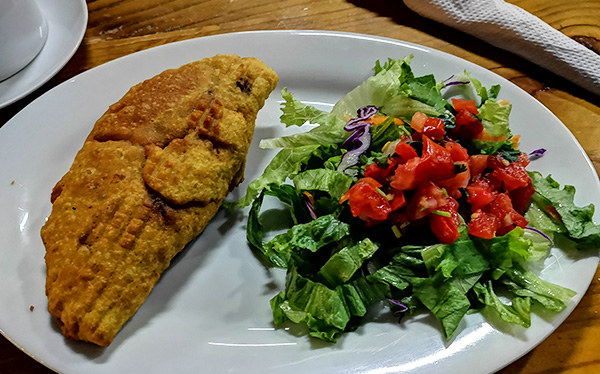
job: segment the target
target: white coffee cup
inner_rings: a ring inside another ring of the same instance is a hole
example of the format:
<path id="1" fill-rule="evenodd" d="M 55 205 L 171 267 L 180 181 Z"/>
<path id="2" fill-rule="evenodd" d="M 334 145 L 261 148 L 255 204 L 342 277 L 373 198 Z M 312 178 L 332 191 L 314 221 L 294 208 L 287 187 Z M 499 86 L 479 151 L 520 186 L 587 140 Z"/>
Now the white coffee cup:
<path id="1" fill-rule="evenodd" d="M 31 62 L 38 54 L 46 42 L 48 31 L 47 23 L 38 5 L 36 0 L 0 0 L 0 81 L 4 80 L 17 73 Z"/>

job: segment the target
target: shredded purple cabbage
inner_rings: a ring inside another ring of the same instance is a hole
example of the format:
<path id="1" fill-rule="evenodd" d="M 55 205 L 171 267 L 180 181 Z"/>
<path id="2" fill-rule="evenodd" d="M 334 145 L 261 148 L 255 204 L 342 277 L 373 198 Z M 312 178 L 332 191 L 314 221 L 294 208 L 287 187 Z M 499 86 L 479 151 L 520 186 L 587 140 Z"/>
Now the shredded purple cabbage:
<path id="1" fill-rule="evenodd" d="M 304 200 L 306 205 L 308 209 L 310 215 L 313 220 L 314 220 L 318 218 L 315 211 L 313 206 L 310 200 L 305 195 Z"/>
<path id="2" fill-rule="evenodd" d="M 363 122 L 367 120 L 371 117 L 376 114 L 379 108 L 376 106 L 370 105 L 357 109 L 357 117 L 352 119 L 345 124 L 344 129 L 345 131 L 349 132 L 353 131 L 358 128 L 364 126 Z"/>
<path id="3" fill-rule="evenodd" d="M 357 117 L 352 119 L 345 124 L 344 130 L 352 133 L 345 141 L 342 145 L 343 149 L 353 145 L 356 147 L 347 151 L 343 156 L 337 168 L 338 171 L 344 172 L 350 167 L 358 164 L 361 155 L 365 153 L 370 147 L 372 138 L 370 131 L 371 123 L 365 121 L 377 113 L 379 108 L 375 106 L 370 105 L 358 109 L 357 113 Z"/>
<path id="4" fill-rule="evenodd" d="M 542 157 L 547 150 L 543 148 L 541 148 L 533 151 L 529 154 L 529 158 L 532 160 Z"/>
<path id="5" fill-rule="evenodd" d="M 401 323 L 404 317 L 408 311 L 410 309 L 406 305 L 396 300 L 388 298 L 387 300 L 391 303 L 399 307 L 399 309 L 394 311 L 393 314 L 394 317 L 398 318 L 398 323 Z"/>
<path id="6" fill-rule="evenodd" d="M 443 81 L 443 82 L 445 86 L 446 87 L 458 85 L 463 85 L 471 83 L 469 82 L 471 81 L 462 79 L 464 80 L 459 79 L 460 76 L 458 76 L 455 74 Z"/>
<path id="7" fill-rule="evenodd" d="M 546 234 L 539 230 L 535 228 L 528 226 L 526 226 L 525 229 L 535 232 L 539 234 L 552 243 L 552 242 L 551 238 L 546 235 Z"/>
<path id="8" fill-rule="evenodd" d="M 400 307 L 400 310 L 397 311 L 403 313 L 409 310 L 409 308 L 404 304 L 396 300 L 388 298 L 387 300 L 391 303 L 396 305 Z"/>
<path id="9" fill-rule="evenodd" d="M 348 151 L 343 155 L 340 163 L 337 169 L 338 171 L 345 172 L 349 167 L 359 164 L 360 156 L 368 150 L 371 144 L 370 124 L 358 129 L 344 142 L 343 147 L 351 143 L 354 143 L 358 145 L 358 147 Z"/>

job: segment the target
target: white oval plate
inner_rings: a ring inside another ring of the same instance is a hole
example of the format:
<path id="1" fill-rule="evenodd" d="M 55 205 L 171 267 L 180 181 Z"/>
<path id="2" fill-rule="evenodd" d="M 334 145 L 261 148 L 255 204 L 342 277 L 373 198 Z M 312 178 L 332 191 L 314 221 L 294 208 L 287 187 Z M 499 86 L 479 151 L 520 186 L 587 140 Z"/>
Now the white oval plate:
<path id="1" fill-rule="evenodd" d="M 87 26 L 88 14 L 86 0 L 40 0 L 38 2 L 41 10 L 48 23 L 48 37 L 40 53 L 27 66 L 11 77 L 0 82 L 0 109 L 23 98 L 38 88 L 59 72 L 75 53 L 83 38 Z"/>
<path id="2" fill-rule="evenodd" d="M 379 318 L 342 337 L 336 345 L 326 344 L 284 329 L 273 329 L 269 301 L 283 286 L 283 271 L 265 269 L 249 250 L 245 240 L 245 214 L 228 217 L 221 211 L 202 235 L 179 254 L 142 307 L 124 327 L 110 347 L 103 349 L 85 343 L 65 341 L 46 309 L 44 249 L 38 233 L 51 209 L 49 200 L 51 188 L 69 168 L 74 157 L 98 117 L 131 86 L 166 69 L 222 52 L 258 57 L 277 71 L 281 78 L 279 89 L 287 86 L 298 99 L 326 108 L 371 74 L 375 61 L 414 55 L 412 66 L 417 74 L 435 73 L 438 80 L 466 69 L 486 85 L 502 84 L 501 97 L 515 104 L 511 120 L 514 133 L 523 135 L 521 149 L 527 152 L 542 147 L 549 150 L 544 157 L 532 163 L 531 167 L 577 187 L 577 202 L 600 204 L 600 182 L 587 156 L 566 127 L 539 102 L 508 81 L 472 63 L 441 52 L 402 41 L 357 34 L 310 31 L 277 31 L 229 34 L 183 41 L 136 53 L 85 72 L 41 96 L 0 129 L 0 309 L 0 326 L 3 334 L 43 364 L 62 373 L 201 372 L 256 373 L 370 373 L 442 371 L 446 373 L 491 372 L 509 364 L 541 342 L 569 315 L 585 292 L 598 264 L 597 252 L 567 254 L 553 249 L 541 277 L 577 291 L 577 296 L 560 315 L 533 316 L 531 329 L 513 328 L 502 333 L 477 314 L 466 316 L 453 340 L 446 343 L 435 318 L 419 316 L 399 325 L 391 318 Z M 245 182 L 229 199 L 240 198 L 248 182 L 259 175 L 274 153 L 257 148 L 258 140 L 281 133 L 279 104 L 283 101 L 276 90 L 259 115 L 254 141 L 249 155 Z"/>

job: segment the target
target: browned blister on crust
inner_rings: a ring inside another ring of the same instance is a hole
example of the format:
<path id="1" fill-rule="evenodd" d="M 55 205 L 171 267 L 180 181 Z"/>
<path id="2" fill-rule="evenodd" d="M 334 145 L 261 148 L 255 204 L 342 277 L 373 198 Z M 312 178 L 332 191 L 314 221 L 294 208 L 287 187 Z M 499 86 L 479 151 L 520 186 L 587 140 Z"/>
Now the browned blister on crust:
<path id="1" fill-rule="evenodd" d="M 51 192 L 52 212 L 41 232 L 46 251 L 47 280 L 46 285 L 50 313 L 56 318 L 66 338 L 88 341 L 103 346 L 108 346 L 121 328 L 143 303 L 172 259 L 184 246 L 201 233 L 215 214 L 229 191 L 242 180 L 246 157 L 254 129 L 254 122 L 258 111 L 279 80 L 277 75 L 257 59 L 225 55 L 219 55 L 164 72 L 133 87 L 98 120 L 68 171 Z"/>

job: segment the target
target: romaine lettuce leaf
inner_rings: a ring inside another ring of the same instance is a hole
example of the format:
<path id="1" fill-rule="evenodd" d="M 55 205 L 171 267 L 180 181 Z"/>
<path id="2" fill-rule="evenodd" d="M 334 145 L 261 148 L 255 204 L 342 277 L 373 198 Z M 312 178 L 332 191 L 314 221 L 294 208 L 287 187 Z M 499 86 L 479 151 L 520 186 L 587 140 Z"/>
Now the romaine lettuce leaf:
<path id="1" fill-rule="evenodd" d="M 563 310 L 571 298 L 576 295 L 576 292 L 566 288 L 543 280 L 531 272 L 524 269 L 519 265 L 515 265 L 509 269 L 505 269 L 504 275 L 501 279 L 502 283 L 507 287 L 507 289 L 516 295 L 524 297 L 530 297 L 540 303 L 547 309 L 554 312 L 559 312 Z"/>
<path id="2" fill-rule="evenodd" d="M 248 241 L 254 250 L 255 249 L 263 260 L 277 267 L 286 268 L 291 256 L 291 249 L 283 246 L 275 246 L 265 247 L 263 240 L 265 235 L 265 231 L 262 223 L 260 219 L 260 214 L 264 196 L 266 191 L 263 190 L 257 198 L 253 201 L 249 214 L 246 235 Z"/>
<path id="3" fill-rule="evenodd" d="M 525 213 L 524 218 L 528 221 L 530 226 L 534 227 L 542 231 L 551 238 L 555 232 L 561 234 L 567 232 L 563 224 L 557 221 L 550 218 L 545 211 L 540 208 L 537 204 L 531 204 L 527 211 Z"/>
<path id="4" fill-rule="evenodd" d="M 403 60 L 390 60 L 384 69 L 380 70 L 376 75 L 370 77 L 339 100 L 330 112 L 341 119 L 347 116 L 353 116 L 357 109 L 369 105 L 374 105 L 379 107 L 399 92 L 400 84 L 400 78 L 406 70 L 410 71 L 409 61 L 410 57 Z"/>
<path id="5" fill-rule="evenodd" d="M 410 66 L 411 55 L 405 58 L 398 60 L 389 60 L 386 64 L 384 68 L 379 67 L 377 74 L 369 78 L 346 95 L 339 101 L 335 105 L 331 113 L 341 119 L 355 115 L 357 109 L 369 105 L 374 105 L 380 108 L 381 112 L 404 119 L 406 117 L 411 118 L 415 111 L 420 109 L 432 111 L 438 114 L 436 110 L 429 105 L 420 102 L 414 99 L 409 98 L 406 94 L 401 91 L 401 86 L 407 82 L 415 79 Z M 406 116 L 398 116 L 393 113 L 389 112 L 391 108 L 387 106 L 398 101 L 402 101 L 402 104 L 415 109 L 406 110 L 398 105 L 396 108 L 401 110 Z M 409 116 L 407 112 L 411 112 Z"/>
<path id="6" fill-rule="evenodd" d="M 539 261 L 543 259 L 548 255 L 553 243 L 551 237 L 545 234 L 543 235 L 538 232 L 537 233 L 533 227 L 527 227 L 524 234 L 524 238 L 531 240 L 532 245 L 528 249 L 529 255 L 526 262 L 535 262 Z"/>
<path id="7" fill-rule="evenodd" d="M 501 152 L 507 156 L 506 159 L 510 161 L 517 158 L 519 151 L 514 148 L 514 144 L 512 140 L 512 134 L 509 127 L 509 116 L 512 108 L 510 104 L 503 105 L 494 100 L 488 99 L 479 108 L 479 113 L 477 116 L 483 125 L 485 130 L 491 135 L 498 138 L 495 140 L 488 140 L 472 139 L 465 142 L 465 146 L 469 149 L 469 154 L 482 154 L 491 155 L 497 152 Z"/>
<path id="8" fill-rule="evenodd" d="M 514 143 L 510 139 L 498 141 L 492 141 L 484 140 L 472 139 L 465 142 L 470 154 L 478 154 L 491 155 L 502 150 L 513 150 Z"/>
<path id="9" fill-rule="evenodd" d="M 259 147 L 264 149 L 271 148 L 287 148 L 302 147 L 308 145 L 324 145 L 341 143 L 348 137 L 349 133 L 345 132 L 343 128 L 346 122 L 344 118 L 339 118 L 332 114 L 304 104 L 297 100 L 293 99 L 292 95 L 285 87 L 282 91 L 282 96 L 286 102 L 282 104 L 282 114 L 280 118 L 282 122 L 288 126 L 301 126 L 306 123 L 317 124 L 319 125 L 309 131 L 287 136 L 268 139 L 262 139 L 259 144 Z"/>
<path id="10" fill-rule="evenodd" d="M 371 136 L 372 136 L 370 149 L 373 151 L 380 151 L 384 146 L 387 142 L 391 142 L 399 139 L 401 134 L 410 135 L 410 132 L 403 126 L 399 126 L 395 123 L 394 118 L 390 117 L 382 123 L 379 124 L 370 128 Z"/>
<path id="11" fill-rule="evenodd" d="M 584 207 L 577 207 L 574 202 L 575 188 L 567 184 L 560 190 L 560 184 L 553 179 L 550 175 L 545 178 L 538 172 L 529 172 L 536 191 L 532 198 L 535 204 L 542 210 L 547 206 L 553 206 L 560 216 L 560 222 L 556 222 L 556 233 L 560 234 L 561 224 L 567 231 L 568 237 L 576 242 L 579 247 L 591 247 L 596 248 L 600 247 L 600 226 L 595 224 L 593 220 L 594 210 L 594 205 L 590 204 Z M 540 229 L 553 230 L 547 223 L 545 227 Z"/>
<path id="12" fill-rule="evenodd" d="M 480 252 L 476 247 L 474 242 L 470 240 L 460 240 L 450 244 L 439 244 L 427 247 L 423 250 L 422 255 L 425 264 L 431 273 L 440 271 L 445 278 L 450 278 L 454 276 L 464 276 L 482 273 L 490 268 L 489 262 Z"/>
<path id="13" fill-rule="evenodd" d="M 351 316 L 343 295 L 341 288 L 331 289 L 318 282 L 314 282 L 300 275 L 295 267 L 291 267 L 288 271 L 286 281 L 286 290 L 281 292 L 271 300 L 271 306 L 275 323 L 278 327 L 288 319 L 295 323 L 305 322 L 308 326 L 310 335 L 331 342 L 336 342 L 336 336 L 346 328 Z"/>
<path id="14" fill-rule="evenodd" d="M 314 152 L 319 148 L 319 145 L 313 145 L 309 145 L 293 148 L 287 148 L 282 150 L 274 157 L 261 176 L 251 182 L 247 188 L 246 195 L 236 202 L 233 205 L 241 208 L 250 205 L 263 189 L 267 188 L 271 184 L 282 184 L 288 177 L 291 178 L 298 174 L 301 170 L 302 165 L 306 163 L 312 157 Z"/>
<path id="15" fill-rule="evenodd" d="M 524 237 L 524 229 L 517 227 L 508 233 L 502 236 L 496 237 L 490 240 L 483 240 L 479 242 L 484 246 L 488 258 L 494 270 L 493 278 L 497 280 L 504 270 L 504 269 L 512 267 L 514 263 L 525 262 L 531 254 L 529 250 L 533 245 L 532 241 Z"/>
<path id="16" fill-rule="evenodd" d="M 310 335 L 329 342 L 336 342 L 338 335 L 355 327 L 350 323 L 352 316 L 362 317 L 366 314 L 368 307 L 374 303 L 384 299 L 389 292 L 389 286 L 384 283 L 370 281 L 368 277 L 359 277 L 350 282 L 330 288 L 319 282 L 303 277 L 295 266 L 291 266 L 288 270 L 286 281 L 286 289 L 275 296 L 270 302 L 275 325 L 279 326 L 289 320 L 295 323 L 307 323 Z"/>
<path id="17" fill-rule="evenodd" d="M 395 254 L 391 260 L 385 265 L 375 269 L 372 269 L 373 273 L 368 276 L 370 280 L 380 282 L 384 282 L 400 291 L 405 290 L 410 284 L 408 281 L 409 278 L 425 278 L 429 275 L 421 255 L 423 247 L 419 246 L 405 246 L 401 248 L 399 253 Z"/>
<path id="18" fill-rule="evenodd" d="M 300 192 L 292 186 L 287 184 L 275 185 L 277 184 L 270 184 L 264 191 L 265 195 L 273 196 L 289 207 L 291 217 L 294 224 L 309 222 L 311 218 L 310 214 Z"/>
<path id="19" fill-rule="evenodd" d="M 365 277 L 359 277 L 349 283 L 339 286 L 342 290 L 347 305 L 352 315 L 355 316 L 361 317 L 365 315 L 369 306 L 385 298 L 390 292 L 389 285 L 385 283 L 374 280 L 369 276 Z"/>
<path id="20" fill-rule="evenodd" d="M 338 200 L 351 186 L 353 182 L 352 178 L 336 170 L 326 169 L 310 169 L 297 175 L 292 178 L 293 183 L 298 190 L 317 190 L 326 192 Z"/>
<path id="21" fill-rule="evenodd" d="M 414 272 L 406 273 L 407 268 L 399 263 L 393 262 L 388 265 L 379 269 L 374 273 L 369 276 L 370 279 L 376 280 L 379 282 L 384 282 L 392 286 L 401 291 L 406 289 L 410 284 L 404 277 L 411 276 L 415 276 Z"/>
<path id="22" fill-rule="evenodd" d="M 369 259 L 377 250 L 380 247 L 367 238 L 353 245 L 348 246 L 333 254 L 321 268 L 316 276 L 324 279 L 327 285 L 334 287 L 348 282 L 356 272 L 363 264 L 365 260 Z"/>
<path id="23" fill-rule="evenodd" d="M 380 107 L 380 111 L 390 116 L 399 118 L 406 122 L 410 122 L 413 116 L 417 112 L 421 112 L 434 118 L 439 116 L 444 113 L 437 110 L 437 109 L 427 104 L 411 98 L 403 93 L 398 93 Z"/>
<path id="24" fill-rule="evenodd" d="M 446 107 L 450 105 L 442 95 L 435 79 L 433 75 L 429 74 L 411 79 L 409 79 L 403 84 L 401 88 L 406 95 L 418 101 L 426 104 L 432 107 L 440 114 L 445 111 Z"/>
<path id="25" fill-rule="evenodd" d="M 314 252 L 326 245 L 337 242 L 350 233 L 350 226 L 346 223 L 340 221 L 332 214 L 321 216 L 314 220 L 310 220 L 305 211 L 294 187 L 287 185 L 271 186 L 271 190 L 264 190 L 253 202 L 249 214 L 247 230 L 247 240 L 268 262 L 278 267 L 287 268 L 293 251 L 299 249 L 304 249 Z M 300 216 L 305 223 L 297 223 L 286 232 L 276 236 L 268 242 L 263 242 L 265 231 L 259 216 L 265 194 L 275 196 L 288 205 L 293 218 L 297 222 Z"/>
<path id="26" fill-rule="evenodd" d="M 259 196 L 252 202 L 252 206 L 249 212 L 246 234 L 247 239 L 253 249 L 258 250 L 261 255 L 263 255 L 266 260 L 276 266 L 283 267 L 287 264 L 287 260 L 277 253 L 265 253 L 263 248 L 264 228 L 260 220 L 260 213 L 264 197 L 264 191 L 259 194 Z"/>
<path id="27" fill-rule="evenodd" d="M 294 99 L 292 93 L 287 90 L 287 88 L 282 88 L 281 95 L 285 102 L 281 104 L 281 109 L 282 113 L 280 117 L 281 122 L 287 126 L 285 127 L 295 126 L 299 127 L 307 123 L 320 124 L 325 126 L 337 123 L 338 122 L 336 117 L 332 117 L 330 113 L 318 109 L 312 106 L 304 104 L 299 101 Z"/>
<path id="28" fill-rule="evenodd" d="M 510 136 L 511 132 L 509 126 L 509 116 L 512 108 L 511 104 L 503 105 L 494 100 L 487 100 L 478 108 L 479 112 L 477 116 L 481 121 L 486 131 L 493 136 Z"/>
<path id="29" fill-rule="evenodd" d="M 425 307 L 430 310 L 435 317 L 441 322 L 443 332 L 445 337 L 449 338 L 453 335 L 462 319 L 471 306 L 470 302 L 465 294 L 459 289 L 449 282 L 440 282 L 440 277 L 433 278 L 409 278 L 412 285 L 414 297 L 418 298 Z"/>
<path id="30" fill-rule="evenodd" d="M 459 276 L 455 276 L 451 278 L 448 282 L 450 283 L 464 294 L 467 294 L 480 280 L 484 274 L 483 272 L 481 273 L 473 273 L 469 275 Z"/>
<path id="31" fill-rule="evenodd" d="M 485 282 L 485 286 L 479 283 L 474 286 L 474 290 L 481 302 L 496 313 L 502 320 L 506 322 L 520 325 L 524 327 L 530 327 L 531 323 L 531 315 L 530 311 L 531 303 L 529 298 L 515 297 L 512 300 L 512 305 L 507 305 L 503 303 L 493 290 L 492 281 Z"/>
<path id="32" fill-rule="evenodd" d="M 452 77 L 454 81 L 459 81 L 466 82 L 471 87 L 479 97 L 478 101 L 480 105 L 485 102 L 489 99 L 496 99 L 500 90 L 500 85 L 493 85 L 488 89 L 482 85 L 480 81 L 473 77 L 468 71 L 464 71 L 464 72 L 456 74 Z M 467 99 L 475 99 L 473 98 L 467 97 Z"/>
<path id="33" fill-rule="evenodd" d="M 308 223 L 295 225 L 285 233 L 279 235 L 262 245 L 264 253 L 268 256 L 273 257 L 273 252 L 280 255 L 277 257 L 282 257 L 285 263 L 280 267 L 287 267 L 293 250 L 303 249 L 315 252 L 326 245 L 337 242 L 350 233 L 349 225 L 336 219 L 333 215 L 329 215 L 320 217 Z M 274 265 L 280 266 L 278 263 Z"/>

